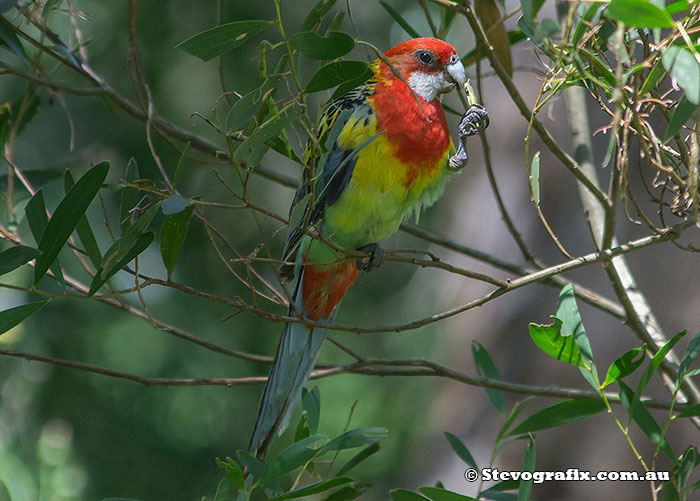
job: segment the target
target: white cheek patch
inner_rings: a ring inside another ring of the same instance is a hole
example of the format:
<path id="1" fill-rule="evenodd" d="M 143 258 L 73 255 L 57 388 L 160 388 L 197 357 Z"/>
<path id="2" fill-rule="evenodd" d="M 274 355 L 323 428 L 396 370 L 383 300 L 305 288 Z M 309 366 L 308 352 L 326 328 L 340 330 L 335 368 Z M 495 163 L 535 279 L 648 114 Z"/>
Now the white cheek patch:
<path id="1" fill-rule="evenodd" d="M 437 95 L 439 91 L 445 87 L 447 83 L 442 73 L 432 74 L 414 71 L 409 78 L 408 83 L 415 92 L 418 95 L 428 102 L 431 102 Z"/>

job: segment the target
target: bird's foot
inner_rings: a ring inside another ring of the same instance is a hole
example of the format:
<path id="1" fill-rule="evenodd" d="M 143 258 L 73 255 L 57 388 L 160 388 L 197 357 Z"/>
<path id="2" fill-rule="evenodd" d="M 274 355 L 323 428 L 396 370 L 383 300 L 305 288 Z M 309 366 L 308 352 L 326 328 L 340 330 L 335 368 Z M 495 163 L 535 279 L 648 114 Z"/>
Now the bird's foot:
<path id="1" fill-rule="evenodd" d="M 360 258 L 356 260 L 357 267 L 361 270 L 367 272 L 379 267 L 382 263 L 384 259 L 384 251 L 380 245 L 376 243 L 372 243 L 357 249 L 360 251 L 366 252 L 370 255 L 368 257 Z"/>
<path id="2" fill-rule="evenodd" d="M 448 169 L 457 171 L 461 169 L 468 163 L 468 156 L 466 146 L 466 141 L 467 137 L 477 134 L 487 128 L 490 122 L 487 110 L 481 105 L 473 104 L 464 114 L 458 128 L 458 132 L 459 140 L 456 153 L 448 160 Z"/>
<path id="3" fill-rule="evenodd" d="M 460 138 L 464 136 L 469 136 L 477 134 L 487 128 L 490 123 L 489 115 L 486 109 L 482 105 L 476 104 L 472 104 L 470 108 L 465 112 L 459 125 L 459 134 Z"/>

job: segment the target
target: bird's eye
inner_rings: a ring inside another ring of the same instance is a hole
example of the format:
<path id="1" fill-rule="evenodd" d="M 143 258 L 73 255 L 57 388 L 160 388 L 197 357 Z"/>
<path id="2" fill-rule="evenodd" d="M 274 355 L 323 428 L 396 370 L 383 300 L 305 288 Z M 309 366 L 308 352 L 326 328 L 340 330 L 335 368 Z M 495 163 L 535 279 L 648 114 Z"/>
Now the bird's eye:
<path id="1" fill-rule="evenodd" d="M 459 59 L 457 55 L 458 54 L 453 54 L 450 56 L 449 63 L 449 64 L 453 64 L 457 63 Z"/>
<path id="2" fill-rule="evenodd" d="M 429 52 L 425 51 L 420 51 L 415 55 L 422 64 L 428 65 L 433 63 L 433 57 Z"/>

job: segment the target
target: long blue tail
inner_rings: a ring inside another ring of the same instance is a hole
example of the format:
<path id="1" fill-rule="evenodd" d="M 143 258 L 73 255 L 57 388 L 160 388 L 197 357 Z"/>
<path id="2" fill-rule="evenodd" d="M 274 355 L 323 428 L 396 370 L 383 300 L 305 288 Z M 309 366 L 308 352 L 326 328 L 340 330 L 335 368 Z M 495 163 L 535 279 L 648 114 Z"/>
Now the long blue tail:
<path id="1" fill-rule="evenodd" d="M 284 329 L 268 381 L 265 387 L 248 451 L 256 457 L 263 458 L 275 435 L 280 434 L 286 429 L 293 411 L 301 397 L 302 389 L 306 384 L 315 364 L 327 333 L 326 329 L 309 329 L 304 323 L 287 323 Z M 303 277 L 303 271 L 298 274 L 292 299 L 297 306 L 298 311 L 303 311 L 301 288 Z M 288 315 L 295 316 L 294 308 L 290 307 Z"/>

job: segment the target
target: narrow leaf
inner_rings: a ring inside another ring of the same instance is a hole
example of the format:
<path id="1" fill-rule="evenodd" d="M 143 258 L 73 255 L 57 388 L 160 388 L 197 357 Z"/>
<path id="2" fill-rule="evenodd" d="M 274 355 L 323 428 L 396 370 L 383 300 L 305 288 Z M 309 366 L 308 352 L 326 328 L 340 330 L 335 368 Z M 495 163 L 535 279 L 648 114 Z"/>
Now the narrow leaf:
<path id="1" fill-rule="evenodd" d="M 453 434 L 449 432 L 445 431 L 444 434 L 454 452 L 467 464 L 476 469 L 478 469 L 476 462 L 466 446 L 458 437 Z"/>
<path id="2" fill-rule="evenodd" d="M 683 355 L 681 363 L 679 367 L 679 375 L 683 375 L 690 367 L 693 362 L 697 357 L 700 352 L 700 332 L 696 333 L 689 343 Z"/>
<path id="3" fill-rule="evenodd" d="M 386 429 L 377 427 L 362 427 L 342 433 L 324 445 L 323 452 L 349 449 L 375 443 L 386 437 L 388 432 Z"/>
<path id="4" fill-rule="evenodd" d="M 615 382 L 632 373 L 641 365 L 645 358 L 646 352 L 646 343 L 640 347 L 627 352 L 620 357 L 609 367 L 606 378 L 601 388 L 603 388 L 610 384 Z"/>
<path id="5" fill-rule="evenodd" d="M 38 245 L 49 221 L 44 202 L 43 192 L 40 188 L 25 206 L 25 216 L 29 225 L 31 233 Z M 50 268 L 56 280 L 63 284 L 64 280 L 59 260 L 57 258 Z"/>
<path id="6" fill-rule="evenodd" d="M 647 0 L 612 0 L 609 4 L 605 11 L 605 15 L 610 18 L 624 22 L 626 25 L 638 28 L 664 28 L 673 26 L 673 21 L 667 12 L 662 8 Z"/>
<path id="7" fill-rule="evenodd" d="M 563 336 L 561 333 L 562 329 L 562 321 L 553 316 L 554 323 L 546 325 L 540 325 L 532 323 L 528 326 L 531 337 L 535 343 L 542 351 L 558 360 L 577 366 L 584 367 L 585 365 L 581 357 L 580 350 L 572 335 Z"/>
<path id="8" fill-rule="evenodd" d="M 666 135 L 664 139 L 664 143 L 668 142 L 669 140 L 679 132 L 683 125 L 687 123 L 692 117 L 697 109 L 698 105 L 690 102 L 686 96 L 683 96 L 673 113 L 670 120 Z"/>
<path id="9" fill-rule="evenodd" d="M 40 253 L 38 250 L 27 246 L 17 245 L 6 250 L 0 253 L 0 275 L 3 275 L 12 271 L 38 257 Z"/>
<path id="10" fill-rule="evenodd" d="M 428 498 L 414 492 L 403 489 L 394 489 L 389 492 L 393 501 L 428 501 Z"/>
<path id="11" fill-rule="evenodd" d="M 190 54 L 204 61 L 212 59 L 239 46 L 274 23 L 270 21 L 260 20 L 248 20 L 228 23 L 206 30 L 191 37 L 180 43 L 176 47 L 184 50 Z"/>
<path id="12" fill-rule="evenodd" d="M 49 299 L 38 301 L 11 308 L 0 312 L 0 335 L 3 334 L 19 324 L 32 314 L 40 309 L 48 303 Z"/>
<path id="13" fill-rule="evenodd" d="M 602 411 L 606 408 L 604 402 L 600 401 L 576 400 L 567 400 L 544 409 L 527 418 L 521 423 L 508 433 L 511 435 L 517 435 L 535 431 L 557 427 L 583 420 Z"/>
<path id="14" fill-rule="evenodd" d="M 355 81 L 365 75 L 370 66 L 367 63 L 359 61 L 351 61 L 343 60 L 326 65 L 319 69 L 312 77 L 306 87 L 305 92 L 310 93 L 317 92 L 335 87 L 346 82 Z"/>
<path id="15" fill-rule="evenodd" d="M 180 212 L 169 215 L 164 219 L 161 229 L 160 236 L 160 248 L 162 259 L 167 271 L 169 281 L 180 255 L 188 230 L 194 206 L 190 205 Z"/>
<path id="16" fill-rule="evenodd" d="M 476 341 L 472 341 L 472 352 L 477 370 L 479 375 L 488 377 L 492 379 L 500 379 L 500 375 L 496 366 L 487 351 L 481 344 Z M 484 387 L 484 389 L 489 399 L 494 406 L 501 414 L 505 414 L 505 405 L 504 394 L 502 391 Z"/>
<path id="17" fill-rule="evenodd" d="M 320 392 L 317 386 L 314 386 L 311 391 L 306 390 L 306 388 L 303 389 L 302 398 L 302 406 L 310 432 L 313 435 L 317 434 L 320 417 Z"/>
<path id="18" fill-rule="evenodd" d="M 320 24 L 326 13 L 332 8 L 336 1 L 337 0 L 320 0 L 309 13 L 306 18 L 302 26 L 301 31 L 308 31 L 313 29 Z"/>
<path id="19" fill-rule="evenodd" d="M 509 38 L 496 0 L 474 0 L 475 12 L 482 24 L 487 34 L 488 40 L 501 64 L 508 74 L 512 76 L 513 69 Z"/>
<path id="20" fill-rule="evenodd" d="M 269 481 L 278 478 L 282 475 L 302 466 L 318 454 L 320 449 L 312 446 L 326 440 L 326 437 L 319 435 L 315 435 L 302 440 L 293 444 L 283 451 L 277 457 L 272 460 L 267 468 L 260 476 L 253 485 L 255 487 L 263 485 Z"/>
<path id="21" fill-rule="evenodd" d="M 379 2 L 380 4 L 401 28 L 413 38 L 418 38 L 422 37 L 415 28 L 413 28 L 392 6 L 381 0 Z"/>
<path id="22" fill-rule="evenodd" d="M 419 491 L 433 501 L 475 501 L 475 499 L 471 497 L 463 495 L 438 487 L 419 487 Z"/>
<path id="23" fill-rule="evenodd" d="M 83 215 L 101 187 L 109 171 L 109 162 L 101 162 L 91 169 L 79 179 L 59 204 L 44 230 L 38 248 L 43 253 L 37 258 L 33 285 L 37 285 L 57 257 L 59 252 L 74 230 Z"/>
<path id="24" fill-rule="evenodd" d="M 126 266 L 134 259 L 149 247 L 155 237 L 155 233 L 149 232 L 140 235 L 135 243 L 122 259 L 117 261 L 106 274 L 102 268 L 98 269 L 92 281 L 88 295 L 91 296 L 95 294 L 113 275 Z"/>
<path id="25" fill-rule="evenodd" d="M 347 473 L 356 466 L 368 458 L 376 453 L 380 450 L 380 443 L 375 443 L 370 445 L 363 449 L 355 455 L 342 466 L 337 472 L 337 476 L 341 476 Z"/>
<path id="26" fill-rule="evenodd" d="M 284 495 L 273 498 L 273 501 L 279 501 L 289 499 L 295 499 L 320 493 L 342 485 L 347 484 L 353 481 L 353 479 L 346 477 L 336 477 L 331 479 L 318 482 L 299 488 L 284 494 Z"/>
<path id="27" fill-rule="evenodd" d="M 335 31 L 328 33 L 326 37 L 322 37 L 313 31 L 295 33 L 290 40 L 290 45 L 309 58 L 320 60 L 332 60 L 343 56 L 352 50 L 355 45 L 354 39 L 345 33 Z"/>
<path id="28" fill-rule="evenodd" d="M 696 105 L 700 103 L 700 66 L 689 50 L 676 46 L 669 46 L 664 51 L 662 57 L 663 66 L 669 71 L 671 75 L 683 89 L 689 102 Z"/>
<path id="29" fill-rule="evenodd" d="M 629 413 L 631 418 L 656 446 L 660 444 L 660 449 L 671 459 L 675 461 L 676 457 L 661 429 L 647 408 L 643 405 L 633 405 L 638 398 L 630 387 L 621 381 L 618 381 L 620 388 L 619 396 L 622 403 Z"/>
<path id="30" fill-rule="evenodd" d="M 535 468 L 535 443 L 530 435 L 526 448 L 522 471 L 533 473 Z M 530 501 L 530 494 L 532 489 L 533 479 L 529 480 L 521 480 L 518 490 L 518 494 L 517 501 Z"/>
<path id="31" fill-rule="evenodd" d="M 85 215 L 83 215 L 80 219 L 76 228 L 76 232 L 81 243 L 88 257 L 93 265 L 97 268 L 100 266 L 102 255 L 93 232 Z M 74 185 L 74 181 L 70 171 L 66 169 L 64 179 L 64 190 L 66 195 Z"/>
<path id="32" fill-rule="evenodd" d="M 117 264 L 122 262 L 124 256 L 128 254 L 142 235 L 148 228 L 160 207 L 159 201 L 139 217 L 106 252 L 103 257 L 101 262 L 102 270 L 99 275 L 104 278 L 108 275 L 113 275 L 112 270 L 121 268 Z"/>

